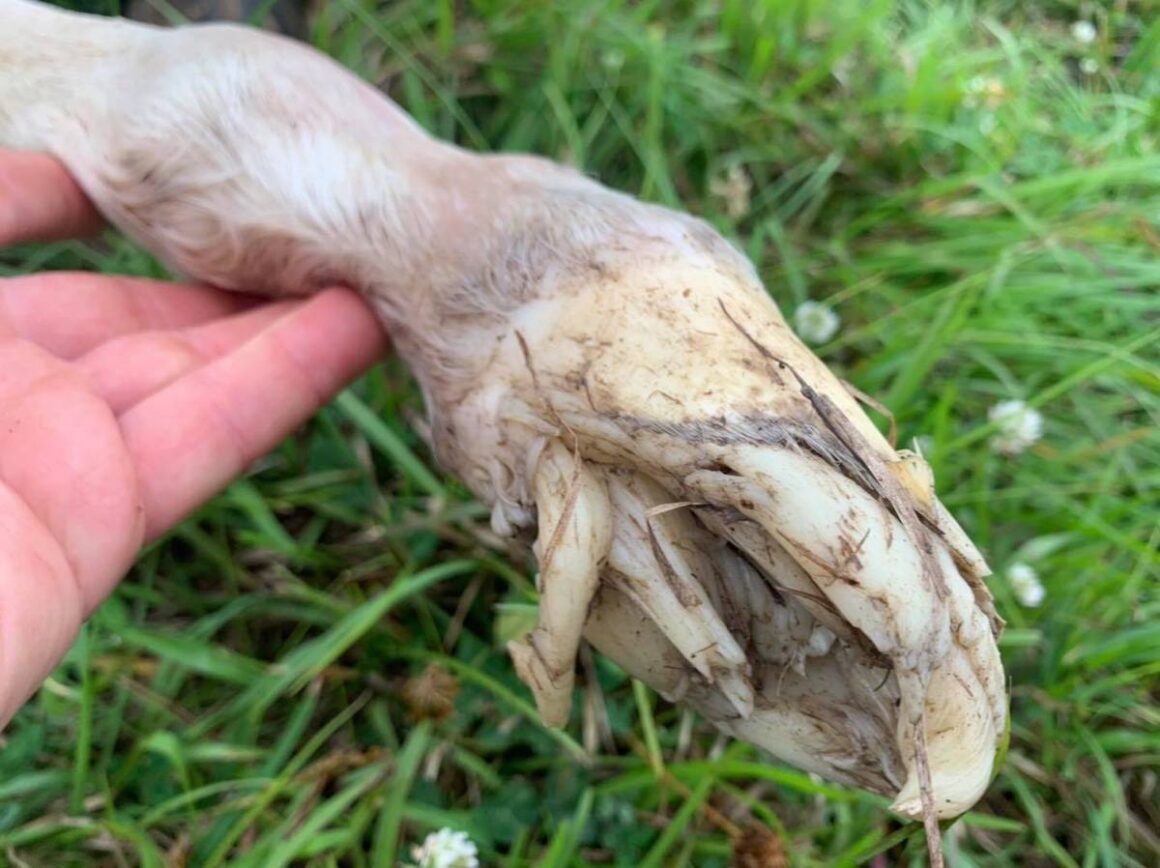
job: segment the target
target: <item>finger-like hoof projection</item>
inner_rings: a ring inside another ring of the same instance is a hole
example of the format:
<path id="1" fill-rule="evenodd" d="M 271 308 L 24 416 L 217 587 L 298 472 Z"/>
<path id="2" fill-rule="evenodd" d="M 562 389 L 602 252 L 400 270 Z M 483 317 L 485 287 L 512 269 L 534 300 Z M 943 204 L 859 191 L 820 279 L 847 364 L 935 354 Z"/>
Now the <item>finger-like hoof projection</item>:
<path id="1" fill-rule="evenodd" d="M 717 686 L 739 716 L 746 717 L 752 712 L 754 698 L 747 656 L 715 607 L 706 586 L 719 587 L 711 559 L 706 556 L 705 547 L 714 547 L 714 541 L 677 510 L 664 510 L 668 499 L 663 489 L 643 477 L 627 474 L 610 477 L 609 490 L 616 518 L 609 563 L 618 587 L 649 615 L 691 667 L 708 682 Z"/>
<path id="2" fill-rule="evenodd" d="M 591 600 L 599 584 L 600 572 L 607 558 L 611 539 L 611 520 L 608 493 L 603 479 L 589 470 L 560 441 L 551 441 L 540 455 L 534 477 L 534 490 L 538 515 L 539 536 L 533 549 L 539 561 L 538 583 L 540 595 L 538 625 L 527 638 L 507 645 L 520 678 L 533 690 L 540 715 L 547 725 L 561 727 L 567 723 L 572 697 L 575 659 Z"/>

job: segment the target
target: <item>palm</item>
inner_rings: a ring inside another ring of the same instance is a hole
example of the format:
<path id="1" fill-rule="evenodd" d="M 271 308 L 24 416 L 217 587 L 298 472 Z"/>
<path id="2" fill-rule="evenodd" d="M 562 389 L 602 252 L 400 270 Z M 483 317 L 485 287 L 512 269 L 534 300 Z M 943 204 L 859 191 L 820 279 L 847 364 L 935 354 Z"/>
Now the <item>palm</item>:
<path id="1" fill-rule="evenodd" d="M 0 281 L 0 578 L 0 726 L 65 653 L 82 620 L 126 572 L 142 543 L 159 534 L 228 483 L 374 360 L 384 345 L 372 314 L 349 292 L 334 289 L 311 300 L 258 305 L 210 288 L 83 274 L 46 274 Z M 57 164 L 45 158 L 0 153 L 0 205 L 0 243 L 76 231 L 94 222 L 87 205 Z"/>

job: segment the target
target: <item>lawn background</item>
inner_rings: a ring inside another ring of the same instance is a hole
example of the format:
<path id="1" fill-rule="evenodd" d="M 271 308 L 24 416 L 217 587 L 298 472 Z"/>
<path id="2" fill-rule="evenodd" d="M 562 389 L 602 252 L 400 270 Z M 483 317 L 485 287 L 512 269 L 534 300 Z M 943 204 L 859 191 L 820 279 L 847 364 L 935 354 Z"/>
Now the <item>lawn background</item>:
<path id="1" fill-rule="evenodd" d="M 844 325 L 818 352 L 837 372 L 891 408 L 903 443 L 922 435 L 943 497 L 996 569 L 991 585 L 1009 625 L 1001 644 L 1012 683 L 1012 750 L 989 795 L 946 836 L 951 865 L 1151 866 L 1160 863 L 1160 554 L 1160 75 L 1160 23 L 1154 3 L 797 1 L 791 2 L 328 0 L 313 18 L 313 42 L 396 97 L 429 130 L 479 150 L 531 150 L 574 163 L 609 184 L 707 217 L 751 255 L 784 311 L 809 298 L 833 305 Z M 485 865 L 728 865 L 728 823 L 777 829 L 791 865 L 817 865 L 922 864 L 921 839 L 889 818 L 880 799 L 830 786 L 766 760 L 628 681 L 609 661 L 587 657 L 571 727 L 561 734 L 542 729 L 502 647 L 535 610 L 531 568 L 495 547 L 482 509 L 436 468 L 406 421 L 422 408 L 403 366 L 388 360 L 235 485 L 143 555 L 129 580 L 95 615 L 66 662 L 0 738 L 0 865 L 388 866 L 429 831 L 448 825 L 471 833 Z M 162 275 L 150 259 L 112 234 L 101 243 L 44 245 L 0 253 L 2 274 L 61 267 Z M 1030 401 L 1046 418 L 1043 441 L 1013 459 L 991 449 L 987 408 L 1012 397 Z M 1033 565 L 1047 589 L 1041 608 L 1020 608 L 1002 572 L 1015 561 Z M 1097 28 L 1089 44 L 1071 31 L 1081 18 Z"/>

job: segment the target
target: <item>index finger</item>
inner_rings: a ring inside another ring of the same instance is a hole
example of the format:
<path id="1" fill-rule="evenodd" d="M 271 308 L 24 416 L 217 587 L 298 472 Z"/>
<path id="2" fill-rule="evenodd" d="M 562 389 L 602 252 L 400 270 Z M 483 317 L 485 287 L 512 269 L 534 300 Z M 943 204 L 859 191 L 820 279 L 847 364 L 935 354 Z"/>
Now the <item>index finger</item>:
<path id="1" fill-rule="evenodd" d="M 332 289 L 298 303 L 295 309 L 232 352 L 207 363 L 134 405 L 120 417 L 121 433 L 138 469 L 139 493 L 147 521 L 146 539 L 154 539 L 243 473 L 248 465 L 271 449 L 383 354 L 387 340 L 372 310 L 350 290 Z"/>
<path id="2" fill-rule="evenodd" d="M 62 164 L 51 156 L 37 153 L 0 150 L 0 246 L 29 241 L 43 241 L 91 235 L 101 227 L 101 218 L 87 197 Z"/>

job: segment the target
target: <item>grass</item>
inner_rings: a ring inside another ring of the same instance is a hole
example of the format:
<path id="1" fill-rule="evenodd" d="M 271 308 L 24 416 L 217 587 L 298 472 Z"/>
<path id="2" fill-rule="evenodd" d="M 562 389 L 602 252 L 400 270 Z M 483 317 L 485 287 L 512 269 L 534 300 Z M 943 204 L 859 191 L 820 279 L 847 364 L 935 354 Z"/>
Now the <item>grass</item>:
<path id="1" fill-rule="evenodd" d="M 1012 684 L 1012 749 L 988 796 L 946 836 L 953 866 L 1148 866 L 1160 863 L 1160 677 L 1160 156 L 1160 26 L 1133 2 L 987 2 L 575 0 L 570 3 L 330 0 L 314 19 L 314 42 L 391 93 L 430 130 L 476 148 L 533 150 L 575 163 L 612 185 L 704 215 L 741 244 L 787 312 L 806 299 L 824 300 L 842 315 L 841 333 L 819 352 L 840 373 L 893 411 L 903 442 L 924 435 L 943 497 L 996 568 L 992 586 L 1008 624 L 1002 647 Z M 542 729 L 502 647 L 535 610 L 530 565 L 492 547 L 484 511 L 436 467 L 405 421 L 420 405 L 401 365 L 388 360 L 236 485 L 142 555 L 131 576 L 94 617 L 62 667 L 5 732 L 0 758 L 0 860 L 17 865 L 391 866 L 429 831 L 448 825 L 470 833 L 485 865 L 727 865 L 730 825 L 777 830 L 793 865 L 923 864 L 920 835 L 890 819 L 881 799 L 827 785 L 723 739 L 688 713 L 660 701 L 605 660 L 586 656 L 573 724 L 563 733 Z M 3 254 L 4 271 L 70 267 L 157 274 L 157 266 L 122 240 L 95 246 L 59 244 Z M 1014 459 L 991 449 L 987 408 L 1010 397 L 1030 401 L 1046 418 L 1043 441 Z M 1033 565 L 1047 589 L 1041 608 L 1021 608 L 1003 572 L 1017 560 Z M 736 166 L 752 181 L 749 199 L 716 183 Z M 1095 43 L 1079 44 L 1068 28 L 1080 16 L 1098 25 Z"/>

